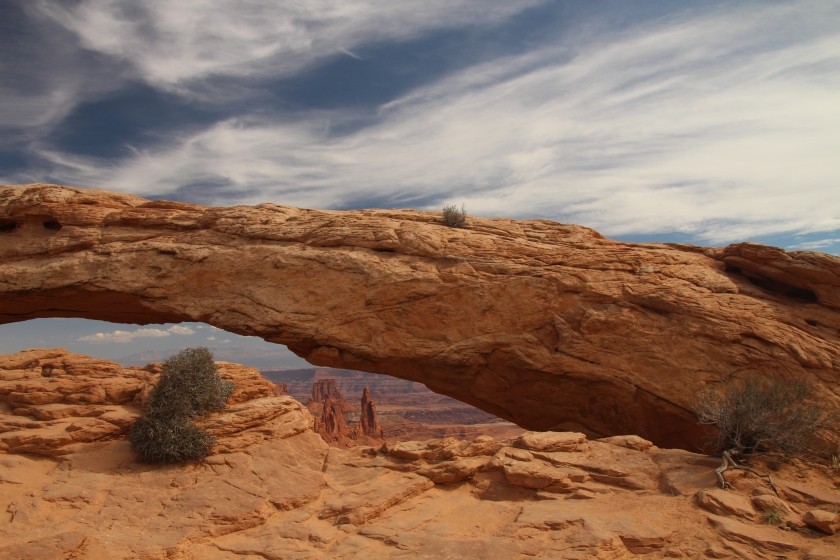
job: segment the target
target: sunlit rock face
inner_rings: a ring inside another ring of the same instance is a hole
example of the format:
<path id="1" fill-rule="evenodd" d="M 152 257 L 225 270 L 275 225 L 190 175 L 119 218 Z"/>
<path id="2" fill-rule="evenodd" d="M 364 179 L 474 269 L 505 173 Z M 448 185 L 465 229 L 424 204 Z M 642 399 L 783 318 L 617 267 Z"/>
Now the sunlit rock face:
<path id="1" fill-rule="evenodd" d="M 125 439 L 132 424 L 142 413 L 163 370 L 163 364 L 153 362 L 144 367 L 124 367 L 116 363 L 73 353 L 59 349 L 34 349 L 8 355 L 0 354 L 0 452 L 59 457 L 96 448 L 107 442 Z M 229 398 L 226 413 L 198 421 L 214 436 L 243 432 L 260 425 L 260 434 L 283 433 L 287 428 L 274 426 L 276 418 L 289 411 L 303 409 L 298 402 L 279 391 L 276 385 L 265 379 L 253 368 L 227 362 L 216 362 L 220 377 L 233 382 L 236 388 Z M 307 413 L 296 424 L 298 431 L 309 428 L 312 419 Z"/>
<path id="2" fill-rule="evenodd" d="M 414 381 L 534 430 L 578 429 L 592 436 L 635 433 L 661 445 L 697 448 L 706 437 L 687 408 L 700 388 L 734 377 L 801 379 L 813 382 L 823 403 L 838 409 L 840 393 L 840 258 L 812 252 L 790 252 L 749 243 L 713 249 L 682 245 L 619 243 L 582 227 L 551 222 L 471 218 L 466 229 L 444 227 L 440 215 L 407 210 L 317 211 L 267 204 L 250 207 L 212 208 L 92 190 L 46 185 L 0 186 L 0 324 L 40 317 L 80 317 L 130 323 L 200 321 L 234 332 L 284 344 L 313 364 L 389 374 Z"/>
<path id="3" fill-rule="evenodd" d="M 305 406 L 288 396 L 282 396 L 252 368 L 218 362 L 220 374 L 237 387 L 224 408 L 198 420 L 217 440 L 204 460 L 167 465 L 138 463 L 122 429 L 138 416 L 161 367 L 132 368 L 56 349 L 0 355 L 0 499 L 4 515 L 0 524 L 0 558 L 11 560 L 70 559 L 89 560 L 174 558 L 180 560 L 278 558 L 336 559 L 475 558 L 578 558 L 612 560 L 645 554 L 652 558 L 835 558 L 840 545 L 840 496 L 837 470 L 817 462 L 785 461 L 775 467 L 771 479 L 742 469 L 725 472 L 730 489 L 718 489 L 715 472 L 719 459 L 682 450 L 660 448 L 632 434 L 593 440 L 578 432 L 527 432 L 507 441 L 484 435 L 467 441 L 452 438 L 397 442 L 344 449 L 329 447 L 313 429 L 313 420 Z M 751 466 L 763 472 L 775 459 L 756 460 Z M 786 531 L 764 521 L 772 510 Z"/>

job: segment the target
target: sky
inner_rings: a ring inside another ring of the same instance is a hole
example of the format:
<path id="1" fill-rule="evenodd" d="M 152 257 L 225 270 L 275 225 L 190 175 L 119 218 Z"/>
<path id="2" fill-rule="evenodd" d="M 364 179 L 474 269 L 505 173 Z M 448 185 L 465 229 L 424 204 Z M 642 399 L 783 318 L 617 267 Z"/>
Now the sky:
<path id="1" fill-rule="evenodd" d="M 714 246 L 748 240 L 784 247 L 840 253 L 840 0 L 683 1 L 679 0 L 309 0 L 303 3 L 272 0 L 0 0 L 0 183 L 52 182 L 211 205 L 274 203 L 325 209 L 400 207 L 435 210 L 454 202 L 473 215 L 548 219 L 591 227 L 610 237 L 631 241 L 676 241 Z M 123 356 L 207 339 L 207 325 L 141 327 L 65 319 L 0 326 L 0 353 L 38 336 L 52 344 Z"/>

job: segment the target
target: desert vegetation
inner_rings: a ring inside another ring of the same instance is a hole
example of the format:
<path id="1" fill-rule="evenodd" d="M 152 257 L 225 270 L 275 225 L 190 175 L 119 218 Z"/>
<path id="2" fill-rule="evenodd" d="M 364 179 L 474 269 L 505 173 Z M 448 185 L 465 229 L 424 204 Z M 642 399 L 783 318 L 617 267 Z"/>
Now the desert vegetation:
<path id="1" fill-rule="evenodd" d="M 443 220 L 446 226 L 457 228 L 462 228 L 466 226 L 467 220 L 467 213 L 463 204 L 460 209 L 455 205 L 450 205 L 444 206 L 442 213 L 443 213 Z"/>
<path id="2" fill-rule="evenodd" d="M 699 394 L 693 408 L 700 422 L 716 426 L 719 430 L 714 443 L 722 453 L 723 463 L 717 470 L 718 479 L 722 487 L 727 487 L 722 473 L 729 468 L 745 468 L 736 461 L 761 452 L 777 452 L 790 455 L 798 455 L 810 450 L 815 431 L 828 424 L 828 412 L 813 400 L 813 387 L 802 381 L 789 382 L 762 380 L 752 378 L 739 382 L 730 382 L 718 389 L 707 389 Z"/>
<path id="3" fill-rule="evenodd" d="M 785 521 L 785 516 L 783 512 L 778 509 L 772 508 L 765 508 L 762 512 L 762 519 L 765 524 L 774 525 L 780 525 Z"/>
<path id="4" fill-rule="evenodd" d="M 223 408 L 234 387 L 232 383 L 219 377 L 211 352 L 206 347 L 186 349 L 165 361 L 160 379 L 151 396 L 144 416 L 135 422 L 130 433 L 130 442 L 133 450 L 143 462 L 177 462 L 202 459 L 207 455 L 214 441 L 211 436 L 194 424 L 194 420 L 206 414 Z"/>

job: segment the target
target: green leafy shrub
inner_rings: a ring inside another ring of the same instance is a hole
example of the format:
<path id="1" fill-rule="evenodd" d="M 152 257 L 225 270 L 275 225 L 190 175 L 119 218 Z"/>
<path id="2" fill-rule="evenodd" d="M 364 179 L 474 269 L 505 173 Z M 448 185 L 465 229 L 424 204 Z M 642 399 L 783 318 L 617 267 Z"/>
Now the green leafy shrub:
<path id="1" fill-rule="evenodd" d="M 169 416 L 158 417 L 154 416 L 148 416 L 139 419 L 133 424 L 129 438 L 132 449 L 143 462 L 156 463 L 172 463 L 193 460 L 199 460 L 207 456 L 214 442 L 214 438 L 190 421 L 180 418 Z"/>
<path id="2" fill-rule="evenodd" d="M 210 412 L 221 410 L 234 389 L 233 383 L 220 378 L 211 353 L 206 347 L 186 349 L 165 361 L 159 383 L 151 394 L 145 416 L 136 421 L 132 427 L 129 439 L 133 450 L 143 462 L 176 462 L 202 459 L 208 454 L 214 441 L 212 437 L 194 424 L 193 420 Z"/>
<path id="3" fill-rule="evenodd" d="M 773 450 L 790 453 L 800 453 L 806 449 L 815 430 L 825 425 L 827 413 L 810 399 L 813 390 L 807 383 L 800 381 L 786 382 L 749 379 L 741 383 L 729 383 L 719 390 L 710 389 L 700 393 L 693 408 L 701 423 L 714 425 L 720 429 L 716 443 L 721 450 L 737 451 L 740 455 Z"/>
<path id="4" fill-rule="evenodd" d="M 467 214 L 463 205 L 460 210 L 454 205 L 448 205 L 443 207 L 443 218 L 445 225 L 450 226 L 448 227 L 462 228 L 466 226 L 467 218 Z"/>

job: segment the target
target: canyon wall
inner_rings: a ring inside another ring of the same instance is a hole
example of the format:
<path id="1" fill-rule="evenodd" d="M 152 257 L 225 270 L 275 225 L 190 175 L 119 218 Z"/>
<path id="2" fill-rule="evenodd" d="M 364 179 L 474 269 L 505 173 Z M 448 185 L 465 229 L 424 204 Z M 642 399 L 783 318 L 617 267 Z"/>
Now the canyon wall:
<path id="1" fill-rule="evenodd" d="M 284 388 L 284 393 L 304 402 L 311 397 L 313 384 L 327 378 L 333 379 L 344 397 L 350 402 L 363 401 L 366 388 L 375 400 L 377 424 L 382 430 L 382 437 L 390 441 L 421 440 L 454 437 L 461 439 L 470 439 L 483 435 L 489 435 L 497 439 L 506 439 L 520 435 L 524 430 L 516 425 L 460 401 L 431 391 L 422 384 L 385 375 L 357 371 L 318 367 L 287 370 L 261 371 L 261 375 Z"/>
<path id="2" fill-rule="evenodd" d="M 364 388 L 358 408 L 346 401 L 333 377 L 315 380 L 312 386 L 311 396 L 306 405 L 314 420 L 314 430 L 329 444 L 338 447 L 347 448 L 362 445 L 378 446 L 384 442 L 383 432 L 377 419 L 376 406 L 371 398 L 368 387 Z M 348 416 L 353 417 L 353 421 L 348 424 Z"/>
<path id="3" fill-rule="evenodd" d="M 471 218 L 468 229 L 445 228 L 439 214 L 405 210 L 315 211 L 270 204 L 217 209 L 93 190 L 47 185 L 0 186 L 0 324 L 41 317 L 81 317 L 136 324 L 197 321 L 284 345 L 313 364 L 388 374 L 414 381 L 533 430 L 580 428 L 591 434 L 637 433 L 663 446 L 699 447 L 706 436 L 688 409 L 698 389 L 733 378 L 753 377 L 810 380 L 824 405 L 840 410 L 840 258 L 813 252 L 793 252 L 749 243 L 713 248 L 668 244 L 635 244 L 612 241 L 587 228 L 545 221 Z"/>

